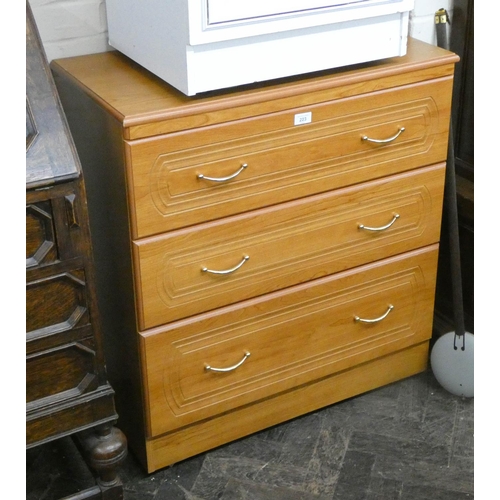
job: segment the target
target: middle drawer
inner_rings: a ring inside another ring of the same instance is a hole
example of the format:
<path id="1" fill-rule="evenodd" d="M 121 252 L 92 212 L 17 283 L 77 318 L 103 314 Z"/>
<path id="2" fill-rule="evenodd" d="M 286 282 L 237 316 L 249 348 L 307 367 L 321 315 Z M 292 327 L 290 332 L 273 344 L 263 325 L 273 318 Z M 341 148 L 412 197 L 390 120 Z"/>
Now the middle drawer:
<path id="1" fill-rule="evenodd" d="M 131 226 L 134 239 L 141 238 L 307 196 L 440 162 L 446 159 L 450 90 L 453 81 L 449 78 L 372 93 L 255 117 L 151 138 L 125 142 Z M 370 142 L 363 137 L 387 140 L 381 143 Z M 296 125 L 302 117 L 306 119 L 306 125 Z"/>
<path id="2" fill-rule="evenodd" d="M 444 177 L 444 163 L 374 181 L 310 197 L 141 240 L 133 243 L 139 328 L 143 330 L 206 311 L 347 269 L 433 243 L 439 241 Z"/>

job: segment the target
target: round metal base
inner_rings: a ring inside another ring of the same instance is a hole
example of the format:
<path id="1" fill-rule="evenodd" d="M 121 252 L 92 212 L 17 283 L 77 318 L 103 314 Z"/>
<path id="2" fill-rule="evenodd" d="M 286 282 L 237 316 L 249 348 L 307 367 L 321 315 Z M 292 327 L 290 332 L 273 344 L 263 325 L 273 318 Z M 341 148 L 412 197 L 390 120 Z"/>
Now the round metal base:
<path id="1" fill-rule="evenodd" d="M 474 335 L 467 332 L 465 334 L 465 349 L 463 349 L 464 343 L 464 338 L 460 336 L 455 337 L 455 332 L 448 332 L 438 339 L 432 349 L 430 361 L 432 370 L 437 380 L 443 388 L 455 395 L 466 397 L 474 397 Z"/>

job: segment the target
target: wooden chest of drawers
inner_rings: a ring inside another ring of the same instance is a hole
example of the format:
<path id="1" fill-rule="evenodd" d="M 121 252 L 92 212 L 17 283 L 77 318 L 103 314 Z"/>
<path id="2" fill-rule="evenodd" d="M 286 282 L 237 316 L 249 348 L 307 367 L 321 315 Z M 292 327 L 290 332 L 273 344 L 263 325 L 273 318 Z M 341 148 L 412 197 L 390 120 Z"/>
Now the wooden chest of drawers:
<path id="1" fill-rule="evenodd" d="M 313 76 L 187 98 L 117 52 L 53 61 L 52 69 L 86 175 L 100 299 L 107 330 L 114 332 L 107 354 L 110 375 L 117 394 L 121 427 L 149 472 L 282 421 L 426 369 L 432 327 L 435 283 L 455 54 L 411 39 L 407 56 Z"/>

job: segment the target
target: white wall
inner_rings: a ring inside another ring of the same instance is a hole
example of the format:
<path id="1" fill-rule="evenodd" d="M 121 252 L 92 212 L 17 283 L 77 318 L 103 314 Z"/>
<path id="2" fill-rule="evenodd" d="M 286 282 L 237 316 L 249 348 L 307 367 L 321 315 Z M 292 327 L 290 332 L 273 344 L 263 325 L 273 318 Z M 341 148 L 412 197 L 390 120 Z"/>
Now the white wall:
<path id="1" fill-rule="evenodd" d="M 105 0 L 29 0 L 38 29 L 49 61 L 53 59 L 91 53 L 103 52 L 110 49 L 107 40 L 107 23 L 105 5 Z"/>
<path id="2" fill-rule="evenodd" d="M 436 11 L 442 8 L 447 10 L 451 18 L 453 14 L 453 0 L 415 0 L 415 5 L 414 9 L 410 14 L 410 24 L 409 31 L 411 37 L 436 45 L 436 31 L 434 21 L 434 15 Z"/>
<path id="3" fill-rule="evenodd" d="M 53 59 L 91 53 L 103 52 L 110 49 L 107 40 L 107 23 L 105 5 L 105 0 L 29 0 L 49 61 Z M 452 15 L 453 0 L 415 0 L 415 7 L 410 16 L 410 36 L 431 43 L 436 44 L 434 21 L 434 13 L 440 8 L 445 8 Z"/>

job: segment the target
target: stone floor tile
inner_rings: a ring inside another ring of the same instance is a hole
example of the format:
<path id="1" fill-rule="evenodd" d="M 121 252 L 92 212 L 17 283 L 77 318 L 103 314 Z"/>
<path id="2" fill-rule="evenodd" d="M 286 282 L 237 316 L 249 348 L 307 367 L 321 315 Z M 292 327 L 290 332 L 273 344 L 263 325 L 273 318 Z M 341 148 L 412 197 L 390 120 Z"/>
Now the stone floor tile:
<path id="1" fill-rule="evenodd" d="M 131 452 L 120 469 L 120 477 L 124 485 L 124 500 L 427 500 L 472 500 L 474 495 L 474 400 L 454 396 L 441 388 L 429 370 L 424 373 L 333 405 L 273 427 L 149 474 L 141 466 Z M 26 500 L 57 500 L 95 484 L 94 478 L 69 437 L 27 451 L 26 456 Z"/>
<path id="2" fill-rule="evenodd" d="M 373 467 L 375 462 L 375 455 L 371 453 L 355 451 L 348 451 L 345 456 L 343 464 L 337 483 L 333 497 L 333 500 L 366 500 L 370 487 L 371 476 L 373 471 Z"/>

